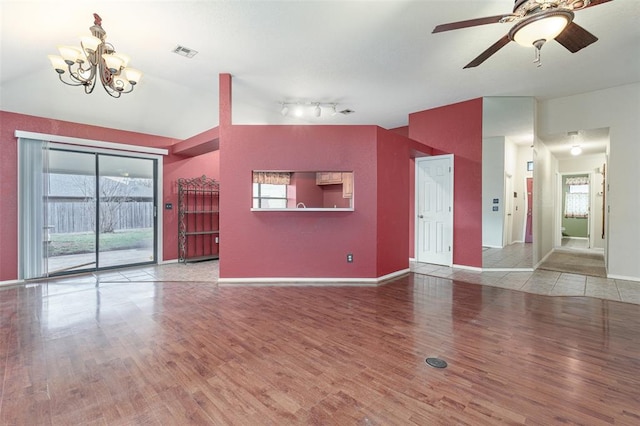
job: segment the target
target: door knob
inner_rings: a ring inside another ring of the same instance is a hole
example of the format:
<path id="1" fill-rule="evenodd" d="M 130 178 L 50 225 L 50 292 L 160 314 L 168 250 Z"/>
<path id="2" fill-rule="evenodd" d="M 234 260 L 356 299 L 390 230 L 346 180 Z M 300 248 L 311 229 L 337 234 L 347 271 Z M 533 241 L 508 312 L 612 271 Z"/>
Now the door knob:
<path id="1" fill-rule="evenodd" d="M 418 215 L 418 218 L 423 218 L 423 215 Z"/>

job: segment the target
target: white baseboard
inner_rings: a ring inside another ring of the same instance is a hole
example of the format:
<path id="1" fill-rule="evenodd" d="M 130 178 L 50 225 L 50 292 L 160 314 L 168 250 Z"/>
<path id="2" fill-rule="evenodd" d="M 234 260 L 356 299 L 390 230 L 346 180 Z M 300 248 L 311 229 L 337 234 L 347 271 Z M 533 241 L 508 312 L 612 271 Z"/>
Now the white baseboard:
<path id="1" fill-rule="evenodd" d="M 609 274 L 608 273 L 607 278 L 612 279 L 621 280 L 639 282 L 640 284 L 640 277 L 632 277 L 628 276 L 616 275 Z"/>
<path id="2" fill-rule="evenodd" d="M 218 286 L 222 287 L 241 286 L 307 286 L 311 287 L 320 286 L 376 286 L 385 281 L 405 275 L 409 273 L 411 269 L 407 268 L 376 278 L 304 278 L 288 277 L 284 278 L 270 277 L 266 278 L 262 277 L 258 278 L 219 278 L 218 282 Z"/>
<path id="3" fill-rule="evenodd" d="M 23 280 L 8 280 L 6 281 L 0 281 L 0 287 L 5 286 L 9 286 L 21 284 L 23 284 L 26 282 Z"/>
<path id="4" fill-rule="evenodd" d="M 483 269 L 479 267 L 475 267 L 464 265 L 460 265 L 454 264 L 450 267 L 457 269 L 469 270 L 471 271 L 482 272 Z"/>

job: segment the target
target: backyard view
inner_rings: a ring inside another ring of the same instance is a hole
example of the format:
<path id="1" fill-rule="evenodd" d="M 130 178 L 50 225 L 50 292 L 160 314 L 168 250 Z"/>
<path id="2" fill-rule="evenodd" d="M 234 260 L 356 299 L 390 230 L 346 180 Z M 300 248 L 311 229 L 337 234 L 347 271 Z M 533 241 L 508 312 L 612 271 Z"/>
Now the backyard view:
<path id="1" fill-rule="evenodd" d="M 48 253 L 50 257 L 68 255 L 79 254 L 94 253 L 95 249 L 95 233 L 91 232 L 84 233 L 75 233 L 51 234 L 48 246 Z M 145 248 L 152 248 L 153 242 L 153 228 L 147 228 L 145 229 L 123 230 L 101 235 L 100 242 L 100 250 L 106 251 Z"/>
<path id="2" fill-rule="evenodd" d="M 45 205 L 45 244 L 46 270 L 49 275 L 101 268 L 151 262 L 155 261 L 154 232 L 155 217 L 153 161 L 145 159 L 58 150 L 51 150 L 49 154 L 50 167 L 46 177 L 47 198 Z"/>

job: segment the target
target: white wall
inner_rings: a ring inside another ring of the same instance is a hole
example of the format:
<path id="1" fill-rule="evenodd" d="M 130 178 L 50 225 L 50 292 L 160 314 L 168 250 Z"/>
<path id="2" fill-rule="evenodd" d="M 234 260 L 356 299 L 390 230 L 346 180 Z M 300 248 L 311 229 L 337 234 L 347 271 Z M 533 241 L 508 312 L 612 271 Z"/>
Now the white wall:
<path id="1" fill-rule="evenodd" d="M 537 130 L 540 135 L 551 135 L 580 129 L 610 128 L 609 162 L 607 174 L 608 182 L 607 203 L 610 208 L 607 245 L 608 267 L 608 277 L 640 281 L 640 110 L 640 82 L 572 96 L 540 101 L 538 107 Z"/>
<path id="2" fill-rule="evenodd" d="M 504 161 L 505 137 L 495 137 L 483 139 L 482 155 L 483 159 L 482 178 L 482 245 L 486 247 L 502 247 L 503 241 L 503 219 L 504 197 L 504 174 L 505 166 Z M 493 199 L 499 199 L 498 205 L 493 203 Z M 493 206 L 498 206 L 498 211 L 493 211 Z"/>
<path id="3" fill-rule="evenodd" d="M 525 235 L 526 205 L 526 177 L 533 177 L 533 173 L 527 170 L 527 162 L 532 161 L 532 148 L 527 145 L 519 145 L 517 148 L 514 179 L 514 192 L 518 193 L 514 201 L 513 224 L 513 238 L 514 242 L 524 242 Z"/>
<path id="4" fill-rule="evenodd" d="M 555 220 L 555 203 L 557 191 L 557 175 L 558 165 L 557 160 L 540 140 L 536 138 L 534 145 L 533 198 L 533 242 L 534 246 L 533 257 L 533 262 L 536 267 L 554 248 L 554 241 L 553 237 L 557 231 Z"/>

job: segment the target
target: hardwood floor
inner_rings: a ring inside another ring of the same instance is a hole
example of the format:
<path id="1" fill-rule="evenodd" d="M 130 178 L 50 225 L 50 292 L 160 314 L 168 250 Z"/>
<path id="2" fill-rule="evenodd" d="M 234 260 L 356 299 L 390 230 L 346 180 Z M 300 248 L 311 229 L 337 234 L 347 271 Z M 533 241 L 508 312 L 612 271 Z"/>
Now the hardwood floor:
<path id="1" fill-rule="evenodd" d="M 205 282 L 107 282 L 44 283 L 0 289 L 0 424 L 164 424 L 272 424 L 383 425 L 608 424 L 640 424 L 640 310 L 637 305 L 585 297 L 551 297 L 412 274 L 378 287 L 259 287 L 220 288 Z M 449 362 L 446 369 L 431 368 L 424 359 L 435 355 Z"/>

